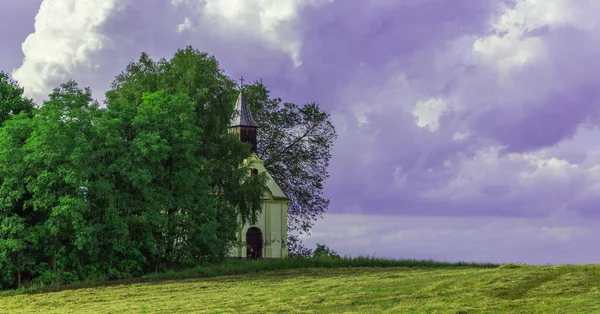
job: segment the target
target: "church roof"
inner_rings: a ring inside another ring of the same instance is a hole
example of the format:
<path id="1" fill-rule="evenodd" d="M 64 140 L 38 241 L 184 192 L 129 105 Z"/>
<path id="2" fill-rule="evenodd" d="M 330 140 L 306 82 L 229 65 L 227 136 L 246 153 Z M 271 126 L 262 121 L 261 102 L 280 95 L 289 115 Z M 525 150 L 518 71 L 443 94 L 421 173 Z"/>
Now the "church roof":
<path id="1" fill-rule="evenodd" d="M 239 95 L 235 104 L 235 113 L 231 121 L 230 126 L 231 127 L 239 126 L 258 127 L 258 125 L 253 118 L 252 113 L 248 106 L 247 99 L 242 90 Z"/>

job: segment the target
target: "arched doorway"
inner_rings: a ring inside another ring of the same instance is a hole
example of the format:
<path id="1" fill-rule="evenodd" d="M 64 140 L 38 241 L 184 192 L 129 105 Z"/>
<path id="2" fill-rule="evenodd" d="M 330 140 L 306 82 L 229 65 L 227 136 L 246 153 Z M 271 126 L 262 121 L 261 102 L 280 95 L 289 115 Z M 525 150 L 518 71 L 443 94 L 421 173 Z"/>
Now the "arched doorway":
<path id="1" fill-rule="evenodd" d="M 246 241 L 248 245 L 246 255 L 248 259 L 257 259 L 262 258 L 262 233 L 260 229 L 256 227 L 253 227 L 248 229 L 246 233 Z"/>

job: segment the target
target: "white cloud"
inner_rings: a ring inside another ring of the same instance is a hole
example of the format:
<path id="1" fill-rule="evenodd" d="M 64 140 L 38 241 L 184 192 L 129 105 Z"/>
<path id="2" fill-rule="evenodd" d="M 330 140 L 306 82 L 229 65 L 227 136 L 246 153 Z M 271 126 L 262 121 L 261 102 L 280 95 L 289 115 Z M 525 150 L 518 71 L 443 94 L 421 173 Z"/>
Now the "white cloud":
<path id="1" fill-rule="evenodd" d="M 44 0 L 36 17 L 35 32 L 29 35 L 21 47 L 25 56 L 23 64 L 13 72 L 13 76 L 25 88 L 26 94 L 40 101 L 57 85 L 73 78 L 84 86 L 105 83 L 108 77 L 97 78 L 99 74 L 113 76 L 128 62 L 144 51 L 154 56 L 169 57 L 163 54 L 189 44 L 213 54 L 208 44 L 217 40 L 221 45 L 216 47 L 219 51 L 235 42 L 239 44 L 243 41 L 247 48 L 241 55 L 231 56 L 224 52 L 222 60 L 235 60 L 241 64 L 250 62 L 252 58 L 265 55 L 264 50 L 270 50 L 285 53 L 297 67 L 302 63 L 300 53 L 300 34 L 292 22 L 297 18 L 300 8 L 307 5 L 317 6 L 331 1 L 327 0 L 302 1 L 298 0 L 262 0 L 258 1 L 224 0 L 193 1 L 189 0 L 172 0 L 166 3 L 161 0 L 103 0 Z"/>
<path id="2" fill-rule="evenodd" d="M 569 211 L 573 215 L 581 214 L 586 215 L 589 207 L 598 204 L 600 188 L 600 169 L 597 165 L 600 160 L 599 150 L 584 151 L 580 145 L 586 142 L 589 137 L 600 134 L 600 130 L 581 128 L 574 137 L 555 146 L 524 153 L 502 153 L 503 146 L 490 146 L 479 148 L 474 156 L 459 154 L 444 162 L 444 166 L 452 171 L 452 176 L 439 186 L 423 190 L 419 193 L 424 199 L 455 201 L 475 207 L 479 207 L 483 213 L 504 207 L 503 211 L 519 215 L 532 214 L 546 216 L 559 215 Z M 578 155 L 572 155 L 571 147 L 579 146 Z"/>
<path id="3" fill-rule="evenodd" d="M 597 255 L 588 247 L 595 245 L 600 234 L 600 222 L 595 220 L 555 218 L 532 219 L 528 218 L 469 217 L 374 216 L 369 215 L 325 214 L 323 219 L 318 221 L 311 236 L 302 236 L 303 242 L 312 249 L 316 243 L 326 244 L 343 255 L 375 255 L 379 257 L 444 260 L 449 261 L 465 261 L 505 263 L 510 262 L 522 262 L 530 264 L 596 263 L 600 262 Z"/>
<path id="4" fill-rule="evenodd" d="M 465 139 L 469 137 L 470 136 L 470 132 L 468 130 L 463 132 L 458 132 L 454 133 L 453 137 L 452 138 L 453 141 L 460 141 Z"/>
<path id="5" fill-rule="evenodd" d="M 177 26 L 177 32 L 179 33 L 183 32 L 187 30 L 191 30 L 193 29 L 193 25 L 191 20 L 187 17 L 186 17 L 182 23 Z"/>
<path id="6" fill-rule="evenodd" d="M 559 243 L 566 243 L 570 241 L 575 239 L 593 234 L 589 229 L 577 226 L 562 227 L 554 226 L 552 227 L 542 227 L 539 231 L 538 237 L 544 238 L 548 239 L 553 240 Z"/>
<path id="7" fill-rule="evenodd" d="M 60 1 L 44 0 L 36 17 L 35 32 L 29 35 L 21 46 L 25 56 L 22 66 L 14 71 L 12 75 L 25 89 L 26 94 L 38 100 L 45 96 L 53 87 L 70 79 L 79 71 L 94 72 L 100 65 L 90 58 L 91 54 L 101 51 L 110 40 L 96 31 L 115 9 L 117 4 L 115 0 L 96 1 L 92 0 L 66 0 Z"/>
<path id="8" fill-rule="evenodd" d="M 506 71 L 511 69 L 516 66 L 521 66 L 535 59 L 539 54 L 543 53 L 545 48 L 542 41 L 537 38 L 531 38 L 521 39 L 518 34 L 510 32 L 502 37 L 495 35 L 476 41 L 473 46 L 473 50 L 482 54 L 488 62 L 492 62 L 501 69 Z"/>
<path id="9" fill-rule="evenodd" d="M 431 132 L 436 131 L 439 127 L 439 120 L 442 114 L 448 109 L 448 105 L 444 99 L 436 98 L 431 98 L 425 101 L 421 101 L 417 102 L 413 111 L 413 115 L 417 118 L 417 122 L 416 122 L 419 127 L 427 127 Z"/>
<path id="10" fill-rule="evenodd" d="M 336 99 L 341 112 L 345 109 L 344 129 L 340 134 L 332 161 L 330 186 L 341 192 L 349 186 L 358 191 L 366 191 L 376 186 L 380 193 L 363 192 L 356 212 L 422 212 L 453 215 L 507 215 L 524 216 L 595 215 L 592 209 L 600 203 L 600 150 L 597 141 L 600 131 L 576 128 L 582 123 L 597 124 L 597 94 L 591 82 L 598 66 L 596 33 L 590 31 L 600 6 L 598 0 L 542 1 L 518 1 L 516 8 L 506 8 L 491 25 L 494 34 L 480 37 L 470 34 L 463 34 L 404 58 L 400 57 L 358 68 L 351 82 L 339 91 L 341 99 Z M 347 204 L 338 205 L 332 200 L 332 208 L 342 211 Z M 346 170 L 350 164 L 363 166 L 350 173 Z M 383 204 L 381 209 L 372 209 L 372 202 Z M 393 208 L 394 202 L 410 205 Z M 356 150 L 356 143 L 361 143 L 360 150 Z"/>
<path id="11" fill-rule="evenodd" d="M 324 0 L 303 1 L 295 0 L 259 0 L 255 1 L 233 0 L 205 0 L 202 7 L 198 7 L 196 19 L 211 23 L 218 22 L 217 26 L 223 34 L 232 32 L 243 33 L 248 36 L 253 37 L 258 36 L 271 46 L 282 50 L 288 54 L 296 66 L 300 66 L 302 62 L 300 54 L 301 43 L 298 33 L 285 24 L 295 19 L 301 7 L 307 5 L 318 5 L 332 1 Z M 181 5 L 184 0 L 172 1 L 175 5 Z"/>
<path id="12" fill-rule="evenodd" d="M 495 65 L 504 72 L 540 59 L 544 57 L 548 48 L 543 41 L 536 33 L 547 31 L 556 27 L 568 25 L 590 27 L 589 13 L 585 13 L 582 7 L 592 5 L 588 3 L 584 6 L 579 6 L 587 1 L 571 0 L 519 0 L 514 8 L 508 9 L 492 25 L 496 33 L 480 39 L 474 42 L 472 49 L 487 62 Z"/>

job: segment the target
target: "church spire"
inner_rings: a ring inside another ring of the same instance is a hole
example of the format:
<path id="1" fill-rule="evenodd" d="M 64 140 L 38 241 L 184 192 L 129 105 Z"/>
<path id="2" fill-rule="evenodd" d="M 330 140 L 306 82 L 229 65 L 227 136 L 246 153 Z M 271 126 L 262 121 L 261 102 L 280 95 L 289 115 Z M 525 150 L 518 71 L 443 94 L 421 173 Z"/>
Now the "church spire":
<path id="1" fill-rule="evenodd" d="M 249 127 L 258 127 L 258 125 L 255 121 L 253 117 L 252 113 L 248 106 L 246 95 L 244 93 L 242 89 L 239 94 L 234 108 L 235 112 L 230 124 L 230 127 L 244 126 Z"/>
<path id="2" fill-rule="evenodd" d="M 251 144 L 251 151 L 256 153 L 257 133 L 258 125 L 254 119 L 251 111 L 248 105 L 246 96 L 243 91 L 243 84 L 244 80 L 242 76 L 241 80 L 241 89 L 234 107 L 235 112 L 230 124 L 230 128 L 233 133 L 239 134 L 241 141 Z"/>

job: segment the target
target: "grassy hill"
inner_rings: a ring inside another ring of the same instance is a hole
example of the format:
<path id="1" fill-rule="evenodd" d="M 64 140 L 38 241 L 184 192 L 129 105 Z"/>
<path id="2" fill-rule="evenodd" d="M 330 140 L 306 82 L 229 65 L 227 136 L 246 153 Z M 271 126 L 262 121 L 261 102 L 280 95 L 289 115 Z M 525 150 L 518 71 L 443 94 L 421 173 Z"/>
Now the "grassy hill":
<path id="1" fill-rule="evenodd" d="M 391 261 L 368 259 L 346 259 L 337 261 L 321 259 L 300 261 L 234 261 L 221 265 L 201 268 L 183 273 L 169 273 L 128 282 L 111 282 L 97 283 L 93 286 L 67 286 L 58 291 L 49 291 L 52 287 L 25 294 L 5 293 L 0 299 L 0 313 L 237 313 L 378 313 L 382 312 L 395 313 L 600 313 L 600 265 L 570 266 L 531 266 L 451 263 L 439 263 L 431 261 Z M 207 276 L 212 277 L 180 279 L 164 279 L 169 278 Z"/>

